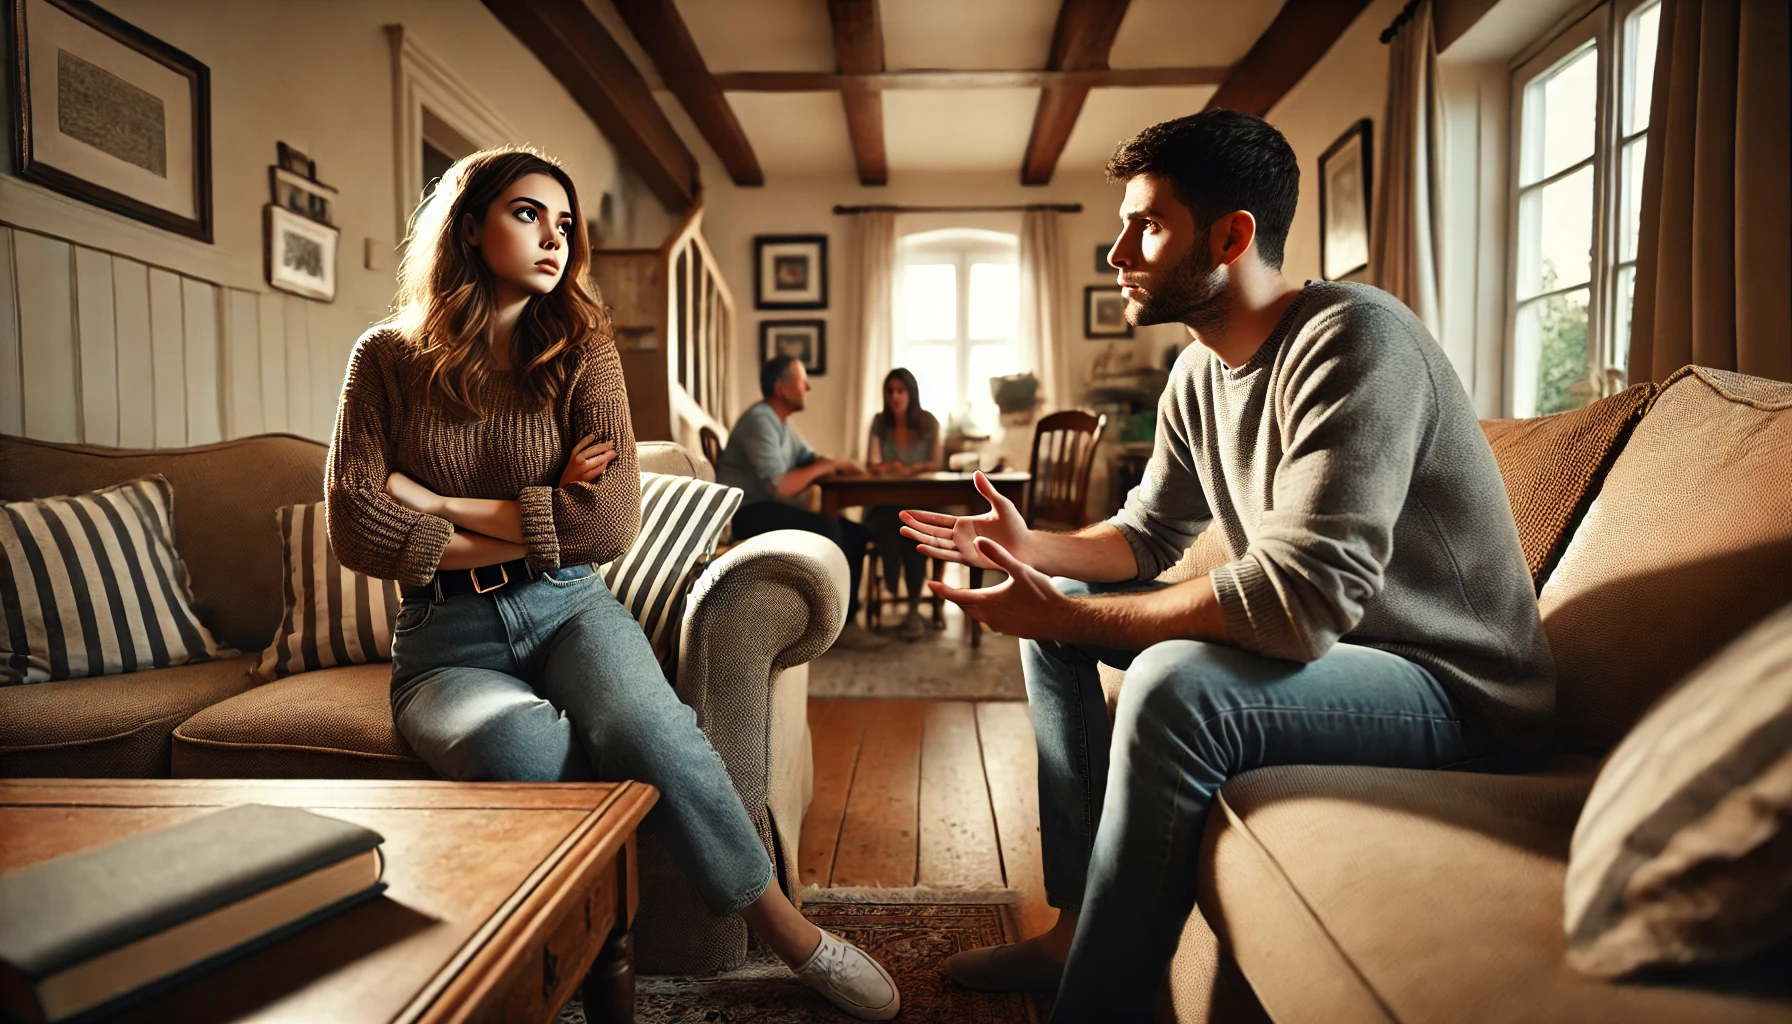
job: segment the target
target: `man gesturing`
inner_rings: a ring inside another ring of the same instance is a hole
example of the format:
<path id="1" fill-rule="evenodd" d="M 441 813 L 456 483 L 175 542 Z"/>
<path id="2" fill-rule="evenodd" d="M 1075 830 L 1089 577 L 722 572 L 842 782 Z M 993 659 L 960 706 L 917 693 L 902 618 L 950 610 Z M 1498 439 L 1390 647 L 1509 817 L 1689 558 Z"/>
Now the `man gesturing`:
<path id="1" fill-rule="evenodd" d="M 975 619 L 1019 637 L 1037 748 L 1046 895 L 1061 914 L 1052 930 L 1021 943 L 961 953 L 947 962 L 948 973 L 973 988 L 1057 988 L 1053 1020 L 1146 1020 L 1194 899 L 1200 842 L 1212 797 L 1229 777 L 1260 765 L 1325 763 L 1437 768 L 1541 741 L 1554 708 L 1552 667 L 1518 537 L 1493 456 L 1445 354 L 1416 317 L 1389 294 L 1358 284 L 1286 281 L 1279 268 L 1298 193 L 1298 163 L 1282 135 L 1261 119 L 1221 109 L 1156 125 L 1120 147 L 1107 172 L 1125 187 L 1120 234 L 1110 253 L 1134 324 L 1182 322 L 1195 342 L 1179 358 L 1160 402 L 1155 449 L 1143 479 L 1114 519 L 1065 535 L 1029 530 L 1012 505 L 979 478 L 990 511 L 971 517 L 905 511 L 906 531 L 933 557 L 1006 571 L 1007 582 L 971 592 L 931 584 Z M 1230 558 L 1209 574 L 1171 587 L 1152 582 L 1211 525 Z M 1096 670 L 1099 661 L 1128 670 L 1111 725 Z"/>

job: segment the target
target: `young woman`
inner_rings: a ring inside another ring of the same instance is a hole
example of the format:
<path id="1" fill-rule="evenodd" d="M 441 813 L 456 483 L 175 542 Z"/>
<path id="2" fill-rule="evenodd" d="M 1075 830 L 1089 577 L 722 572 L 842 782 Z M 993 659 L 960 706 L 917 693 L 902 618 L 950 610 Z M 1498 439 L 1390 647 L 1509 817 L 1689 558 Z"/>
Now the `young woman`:
<path id="1" fill-rule="evenodd" d="M 874 474 L 897 475 L 934 471 L 941 467 L 941 434 L 937 419 L 922 408 L 916 378 L 907 368 L 896 368 L 888 373 L 883 383 L 884 409 L 873 417 L 867 446 L 868 470 Z M 905 578 L 910 607 L 898 634 L 905 640 L 919 640 L 926 626 L 918 608 L 925 593 L 926 557 L 918 552 L 915 542 L 901 535 L 900 509 L 894 506 L 874 506 L 866 512 L 865 524 L 872 532 L 885 567 L 884 578 L 893 591 L 899 579 Z"/>
<path id="2" fill-rule="evenodd" d="M 351 356 L 326 469 L 326 517 L 332 547 L 343 566 L 405 585 L 393 643 L 392 703 L 397 726 L 421 759 L 454 780 L 640 779 L 659 788 L 662 797 L 646 820 L 716 914 L 738 914 L 811 987 L 861 1020 L 888 1020 L 899 1010 L 899 996 L 889 975 L 863 951 L 809 924 L 776 887 L 770 860 L 716 752 L 663 677 L 645 635 L 593 567 L 626 551 L 639 529 L 640 482 L 621 367 L 606 314 L 587 278 L 590 251 L 572 180 L 559 166 L 528 149 L 482 151 L 454 164 L 420 213 L 403 263 L 394 315 L 359 340 Z"/>

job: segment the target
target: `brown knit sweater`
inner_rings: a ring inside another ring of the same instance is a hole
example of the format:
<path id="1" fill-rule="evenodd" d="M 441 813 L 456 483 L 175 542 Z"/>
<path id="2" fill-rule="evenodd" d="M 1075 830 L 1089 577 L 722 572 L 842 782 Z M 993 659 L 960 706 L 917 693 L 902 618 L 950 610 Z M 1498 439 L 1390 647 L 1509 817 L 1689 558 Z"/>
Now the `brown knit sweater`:
<path id="1" fill-rule="evenodd" d="M 640 480 L 622 369 L 614 345 L 604 342 L 584 349 L 557 404 L 533 412 L 510 374 L 495 374 L 486 382 L 484 418 L 460 420 L 427 395 L 428 366 L 393 329 L 377 327 L 359 339 L 350 358 L 325 473 L 326 523 L 333 551 L 342 565 L 367 575 L 411 585 L 426 585 L 439 565 L 455 527 L 448 520 L 406 509 L 383 491 L 388 474 L 398 470 L 444 496 L 519 501 L 528 563 L 536 569 L 612 561 L 633 543 L 640 526 Z M 589 483 L 557 485 L 573 444 L 588 434 L 615 442 L 618 454 L 603 475 Z"/>

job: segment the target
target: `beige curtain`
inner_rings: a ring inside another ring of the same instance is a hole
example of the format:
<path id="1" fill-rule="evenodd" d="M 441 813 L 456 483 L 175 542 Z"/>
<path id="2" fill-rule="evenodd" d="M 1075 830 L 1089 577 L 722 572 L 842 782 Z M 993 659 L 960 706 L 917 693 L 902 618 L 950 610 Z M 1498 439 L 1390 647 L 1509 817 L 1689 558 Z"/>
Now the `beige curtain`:
<path id="1" fill-rule="evenodd" d="M 855 272 L 852 279 L 856 293 L 856 345 L 852 350 L 855 359 L 847 361 L 848 380 L 845 426 L 848 435 L 846 449 L 865 459 L 865 446 L 871 415 L 882 408 L 881 384 L 884 376 L 893 366 L 893 289 L 896 252 L 895 214 L 887 209 L 857 213 Z"/>
<path id="2" fill-rule="evenodd" d="M 1661 381 L 1683 364 L 1697 364 L 1792 381 L 1792 57 L 1792 22 L 1786 0 L 1664 0 L 1642 189 L 1639 249 L 1628 371 L 1630 382 Z"/>
<path id="3" fill-rule="evenodd" d="M 1019 250 L 1019 362 L 1022 371 L 1036 374 L 1042 406 L 1047 409 L 1064 409 L 1074 406 L 1071 378 L 1067 368 L 1068 355 L 1063 321 L 1066 290 L 1058 212 L 1049 210 L 1029 209 L 1024 214 Z"/>
<path id="4" fill-rule="evenodd" d="M 1442 143 L 1442 94 L 1438 84 L 1432 1 L 1422 0 L 1389 45 L 1388 95 L 1379 140 L 1384 152 L 1381 177 L 1376 192 L 1371 233 L 1370 280 L 1405 303 L 1437 338 L 1442 332 L 1439 290 L 1439 201 L 1442 186 L 1439 153 Z"/>

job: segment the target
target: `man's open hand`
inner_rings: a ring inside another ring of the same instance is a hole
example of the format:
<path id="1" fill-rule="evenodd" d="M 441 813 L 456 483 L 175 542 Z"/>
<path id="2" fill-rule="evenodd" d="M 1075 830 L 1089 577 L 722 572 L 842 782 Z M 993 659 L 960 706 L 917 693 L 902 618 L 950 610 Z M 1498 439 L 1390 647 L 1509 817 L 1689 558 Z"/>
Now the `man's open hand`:
<path id="1" fill-rule="evenodd" d="M 1072 632 L 1075 603 L 1054 588 L 1049 577 L 1019 560 L 1000 544 L 985 536 L 978 538 L 972 543 L 980 559 L 1008 574 L 1009 579 L 992 587 L 963 591 L 930 579 L 928 586 L 937 594 L 957 604 L 968 617 L 1004 634 L 1030 639 L 1065 639 Z"/>
<path id="2" fill-rule="evenodd" d="M 978 538 L 988 538 L 1017 557 L 1025 557 L 1030 544 L 1031 532 L 1014 504 L 996 490 L 980 470 L 974 476 L 975 485 L 991 506 L 989 511 L 973 516 L 955 516 L 923 510 L 903 510 L 899 516 L 905 524 L 900 533 L 917 542 L 920 553 L 943 561 L 956 562 L 979 568 L 1001 568 L 980 551 L 976 543 Z"/>

